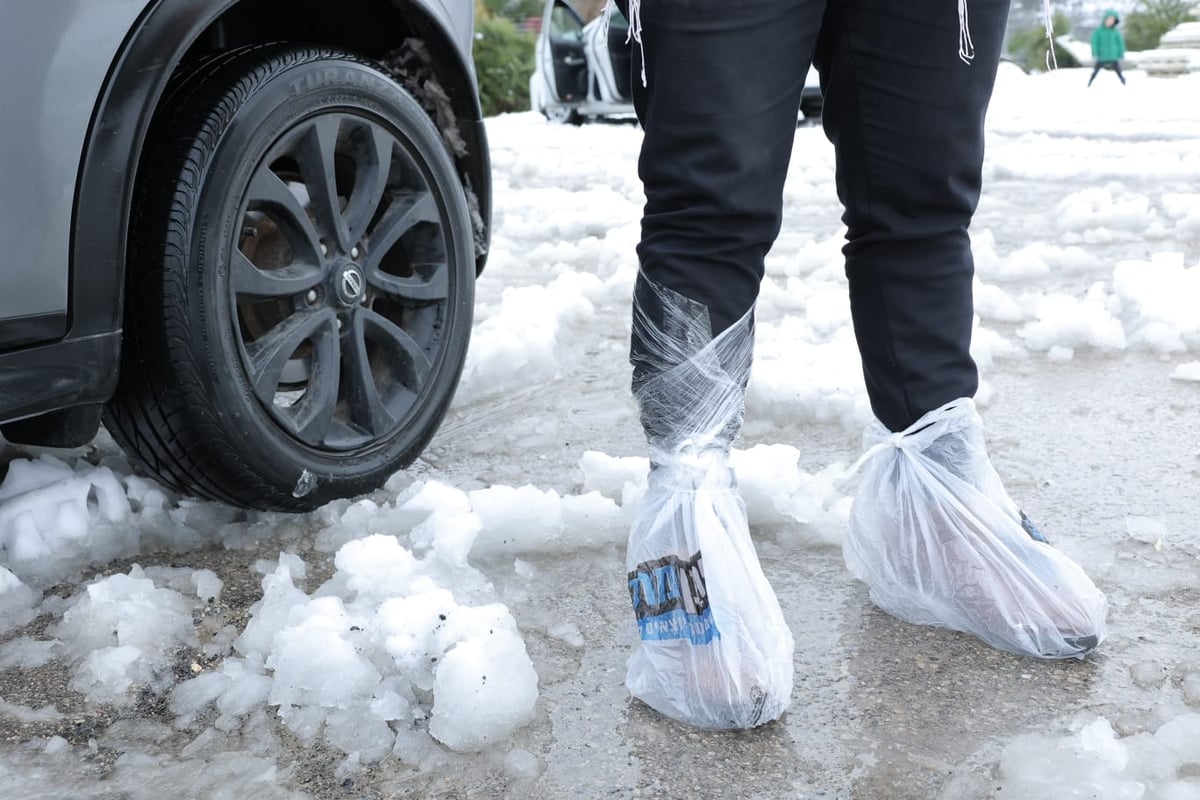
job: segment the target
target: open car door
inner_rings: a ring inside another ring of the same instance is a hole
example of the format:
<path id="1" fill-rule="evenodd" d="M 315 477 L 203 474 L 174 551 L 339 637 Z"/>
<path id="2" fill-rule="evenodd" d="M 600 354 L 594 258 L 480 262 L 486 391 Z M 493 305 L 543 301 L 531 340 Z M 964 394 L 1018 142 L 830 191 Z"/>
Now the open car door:
<path id="1" fill-rule="evenodd" d="M 599 84 L 599 99 L 611 103 L 632 103 L 632 48 L 628 42 L 629 24 L 618 8 L 613 8 L 609 24 L 605 25 L 602 19 L 589 23 L 586 30 L 588 53 Z"/>
<path id="2" fill-rule="evenodd" d="M 553 100 L 562 103 L 580 102 L 586 99 L 588 87 L 588 67 L 585 53 L 584 24 L 582 17 L 567 0 L 547 0 L 543 23 L 538 45 L 541 65 L 544 65 L 547 87 Z"/>

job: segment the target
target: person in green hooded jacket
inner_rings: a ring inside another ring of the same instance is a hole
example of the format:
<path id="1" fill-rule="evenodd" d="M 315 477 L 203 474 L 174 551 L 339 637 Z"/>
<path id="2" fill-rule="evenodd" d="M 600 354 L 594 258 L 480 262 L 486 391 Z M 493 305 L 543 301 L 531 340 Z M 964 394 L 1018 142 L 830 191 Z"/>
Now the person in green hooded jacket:
<path id="1" fill-rule="evenodd" d="M 1113 69 L 1123 84 L 1127 83 L 1120 69 L 1120 62 L 1125 54 L 1125 43 L 1122 32 L 1118 29 L 1119 17 L 1115 10 L 1109 10 L 1105 12 L 1102 25 L 1093 32 L 1091 39 L 1091 47 L 1095 66 L 1088 83 L 1089 87 L 1101 69 Z"/>

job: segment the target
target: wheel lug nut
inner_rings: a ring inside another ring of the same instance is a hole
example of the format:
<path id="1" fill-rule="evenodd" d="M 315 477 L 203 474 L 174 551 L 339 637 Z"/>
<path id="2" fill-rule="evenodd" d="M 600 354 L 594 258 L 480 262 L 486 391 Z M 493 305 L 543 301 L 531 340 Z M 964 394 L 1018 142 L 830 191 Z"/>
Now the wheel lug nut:
<path id="1" fill-rule="evenodd" d="M 351 258 L 356 259 L 360 256 L 360 251 L 358 247 L 354 246 L 350 252 Z"/>
<path id="2" fill-rule="evenodd" d="M 310 304 L 315 303 L 318 298 L 318 292 L 314 289 L 310 289 L 306 295 L 306 301 Z"/>
<path id="3" fill-rule="evenodd" d="M 320 242 L 320 248 L 322 256 L 328 256 L 328 247 L 325 242 Z"/>

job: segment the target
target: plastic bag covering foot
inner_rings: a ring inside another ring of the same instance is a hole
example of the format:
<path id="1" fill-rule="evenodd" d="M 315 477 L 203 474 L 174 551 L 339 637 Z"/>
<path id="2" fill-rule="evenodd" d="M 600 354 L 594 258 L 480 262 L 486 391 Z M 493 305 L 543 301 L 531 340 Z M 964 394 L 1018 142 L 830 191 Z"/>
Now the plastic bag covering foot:
<path id="1" fill-rule="evenodd" d="M 749 533 L 745 509 L 728 462 L 729 448 L 740 424 L 752 343 L 750 315 L 714 339 L 704 308 L 668 290 L 656 288 L 662 319 L 657 325 L 639 308 L 635 308 L 635 337 L 641 337 L 640 374 L 635 390 L 650 444 L 652 467 L 647 491 L 630 530 L 627 554 L 629 589 L 641 639 L 628 663 L 627 686 L 633 695 L 666 716 L 701 728 L 748 728 L 777 719 L 789 705 L 793 678 L 793 640 L 775 595 L 763 574 Z"/>
<path id="2" fill-rule="evenodd" d="M 907 430 L 894 434 L 875 421 L 865 435 L 866 453 L 852 471 L 864 470 L 854 498 L 848 534 L 842 546 L 849 571 L 868 585 L 871 600 L 884 611 L 912 623 L 945 627 L 972 634 L 1000 650 L 1047 659 L 1082 657 L 1105 638 L 1106 598 L 1076 563 L 1028 530 L 1024 517 L 1008 495 L 987 456 L 980 419 L 970 398 L 961 398 L 925 415 Z"/>

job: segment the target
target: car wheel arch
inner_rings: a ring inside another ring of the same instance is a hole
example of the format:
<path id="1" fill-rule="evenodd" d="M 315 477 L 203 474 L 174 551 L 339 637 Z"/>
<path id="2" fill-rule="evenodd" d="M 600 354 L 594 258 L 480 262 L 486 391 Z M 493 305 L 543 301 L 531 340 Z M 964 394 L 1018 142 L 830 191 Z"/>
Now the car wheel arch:
<path id="1" fill-rule="evenodd" d="M 268 26 L 254 27 L 279 8 L 293 8 L 293 14 L 323 7 L 319 2 L 284 3 L 279 0 L 158 0 L 150 5 L 115 57 L 94 110 L 77 181 L 72 232 L 71 338 L 107 333 L 122 328 L 125 269 L 136 178 L 155 116 L 175 73 L 197 49 L 222 49 L 252 43 L 287 40 Z M 399 52 L 414 39 L 420 42 L 428 56 L 416 60 L 411 74 L 393 72 L 393 77 L 410 89 L 431 76 L 440 87 L 440 106 L 427 109 L 441 128 L 448 113 L 457 125 L 458 146 L 449 145 L 475 217 L 476 266 L 481 271 L 486 260 L 490 230 L 490 163 L 478 100 L 472 88 L 473 66 L 459 56 L 450 33 L 421 0 L 352 0 L 362 14 L 380 14 L 403 23 L 394 36 L 356 41 L 348 25 L 329 33 L 330 41 L 317 43 L 345 47 L 375 59 Z M 339 4 L 338 14 L 353 3 Z M 389 41 L 392 48 L 380 50 Z"/>

